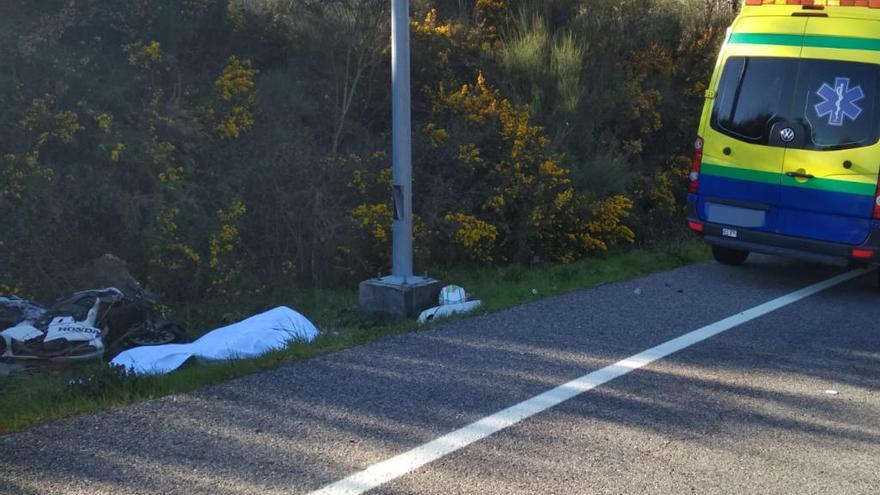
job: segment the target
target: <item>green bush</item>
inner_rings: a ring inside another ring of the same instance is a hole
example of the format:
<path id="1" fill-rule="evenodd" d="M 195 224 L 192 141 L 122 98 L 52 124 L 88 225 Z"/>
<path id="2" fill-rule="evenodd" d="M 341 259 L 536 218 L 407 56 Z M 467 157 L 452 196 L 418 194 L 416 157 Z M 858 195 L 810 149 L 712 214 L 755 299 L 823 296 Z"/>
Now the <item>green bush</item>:
<path id="1" fill-rule="evenodd" d="M 388 3 L 369 0 L 165 0 L 47 1 L 9 0 L 0 7 L 0 252 L 0 291 L 41 297 L 58 291 L 58 274 L 109 251 L 127 260 L 134 274 L 172 306 L 183 302 L 222 307 L 232 301 L 256 306 L 270 286 L 346 284 L 388 269 L 390 133 Z M 572 260 L 634 240 L 649 241 L 669 235 L 680 221 L 683 194 L 682 161 L 688 154 L 713 58 L 732 12 L 729 1 L 679 0 L 420 1 L 413 5 L 413 117 L 417 256 L 420 264 L 546 259 Z"/>

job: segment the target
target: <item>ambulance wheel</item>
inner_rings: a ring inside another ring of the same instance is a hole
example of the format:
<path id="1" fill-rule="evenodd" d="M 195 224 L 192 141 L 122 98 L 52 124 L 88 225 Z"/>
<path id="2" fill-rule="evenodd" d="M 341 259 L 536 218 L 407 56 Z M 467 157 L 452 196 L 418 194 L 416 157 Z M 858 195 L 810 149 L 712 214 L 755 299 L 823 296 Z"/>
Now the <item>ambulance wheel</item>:
<path id="1" fill-rule="evenodd" d="M 713 256 L 718 263 L 725 265 L 735 266 L 743 264 L 749 256 L 749 251 L 739 250 L 717 246 L 713 246 L 712 249 Z"/>

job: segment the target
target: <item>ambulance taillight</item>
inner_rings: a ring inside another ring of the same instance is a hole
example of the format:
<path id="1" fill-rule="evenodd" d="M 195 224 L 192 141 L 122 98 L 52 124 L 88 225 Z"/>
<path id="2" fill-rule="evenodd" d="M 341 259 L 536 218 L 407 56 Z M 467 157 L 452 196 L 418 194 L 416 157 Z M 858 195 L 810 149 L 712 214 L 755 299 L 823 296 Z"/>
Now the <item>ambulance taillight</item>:
<path id="1" fill-rule="evenodd" d="M 874 251 L 869 249 L 853 248 L 851 251 L 851 257 L 859 259 L 871 259 L 874 255 Z"/>
<path id="2" fill-rule="evenodd" d="M 703 155 L 703 147 L 704 143 L 702 137 L 697 137 L 694 143 L 694 156 L 689 177 L 690 182 L 689 187 L 689 192 L 693 194 L 697 193 L 699 185 L 700 172 Z M 875 215 L 877 211 L 875 206 Z"/>

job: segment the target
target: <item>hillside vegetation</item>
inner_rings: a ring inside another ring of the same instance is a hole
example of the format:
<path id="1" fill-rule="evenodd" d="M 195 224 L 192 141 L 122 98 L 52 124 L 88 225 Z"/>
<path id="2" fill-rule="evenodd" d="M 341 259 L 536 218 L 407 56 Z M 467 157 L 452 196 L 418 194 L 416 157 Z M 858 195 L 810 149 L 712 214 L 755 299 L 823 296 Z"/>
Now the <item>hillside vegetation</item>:
<path id="1" fill-rule="evenodd" d="M 128 261 L 132 272 L 169 304 L 245 304 L 263 299 L 272 288 L 345 285 L 388 269 L 390 242 L 390 1 L 378 0 L 4 0 L 0 8 L 0 292 L 42 297 L 69 289 L 58 274 L 109 251 Z M 728 0 L 414 0 L 412 7 L 413 152 L 416 268 L 545 260 L 564 263 L 679 232 L 691 146 L 714 57 L 734 10 Z"/>

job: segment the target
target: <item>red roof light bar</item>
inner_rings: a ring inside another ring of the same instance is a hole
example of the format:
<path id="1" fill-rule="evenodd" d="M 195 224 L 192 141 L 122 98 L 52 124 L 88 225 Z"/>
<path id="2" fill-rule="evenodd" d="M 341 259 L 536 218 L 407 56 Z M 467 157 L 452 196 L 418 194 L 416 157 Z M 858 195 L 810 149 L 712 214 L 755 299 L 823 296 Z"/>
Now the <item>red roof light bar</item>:
<path id="1" fill-rule="evenodd" d="M 791 5 L 795 6 L 800 5 L 806 8 L 815 8 L 820 9 L 826 6 L 833 7 L 839 6 L 842 7 L 861 7 L 876 8 L 880 9 L 880 0 L 827 0 L 823 1 L 819 0 L 746 0 L 745 5 L 749 6 L 772 5 Z"/>

